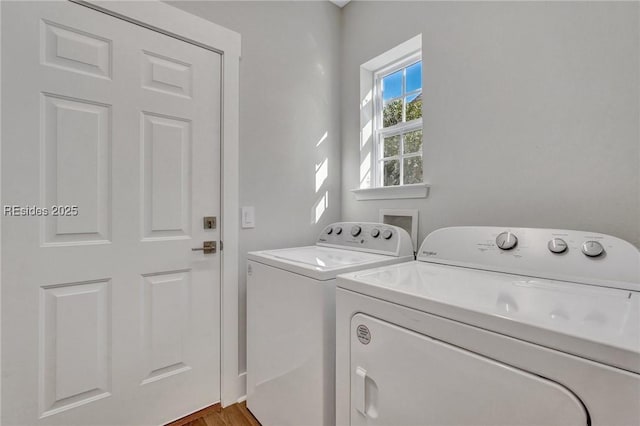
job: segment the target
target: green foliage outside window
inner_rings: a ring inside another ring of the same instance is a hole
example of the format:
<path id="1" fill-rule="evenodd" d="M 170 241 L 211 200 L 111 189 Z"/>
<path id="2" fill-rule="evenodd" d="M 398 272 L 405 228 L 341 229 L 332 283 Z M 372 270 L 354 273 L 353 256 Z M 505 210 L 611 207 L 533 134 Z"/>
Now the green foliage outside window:
<path id="1" fill-rule="evenodd" d="M 377 125 L 384 130 L 377 161 L 382 172 L 382 186 L 388 186 L 423 183 L 422 140 L 422 129 L 416 129 L 417 125 L 410 122 L 422 119 L 422 63 L 419 61 L 400 69 L 397 69 L 382 77 L 381 86 L 382 90 L 381 97 L 383 102 L 382 115 L 382 122 Z"/>
<path id="2" fill-rule="evenodd" d="M 386 104 L 383 109 L 383 127 L 386 128 L 402 122 L 402 115 L 403 99 L 397 99 Z M 422 96 L 420 95 L 413 100 L 407 103 L 406 110 L 406 121 L 410 121 L 422 117 Z"/>

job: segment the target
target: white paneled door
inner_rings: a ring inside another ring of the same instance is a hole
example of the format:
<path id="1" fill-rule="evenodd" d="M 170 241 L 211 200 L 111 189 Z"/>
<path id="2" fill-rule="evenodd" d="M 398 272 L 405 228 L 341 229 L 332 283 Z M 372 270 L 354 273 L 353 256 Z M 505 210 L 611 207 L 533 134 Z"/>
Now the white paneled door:
<path id="1" fill-rule="evenodd" d="M 193 250 L 207 241 L 218 242 L 218 229 L 204 229 L 203 216 L 220 216 L 220 142 L 221 58 L 219 54 L 74 3 L 66 2 L 1 2 L 2 13 L 2 425 L 133 425 L 162 424 L 220 400 L 220 254 Z"/>

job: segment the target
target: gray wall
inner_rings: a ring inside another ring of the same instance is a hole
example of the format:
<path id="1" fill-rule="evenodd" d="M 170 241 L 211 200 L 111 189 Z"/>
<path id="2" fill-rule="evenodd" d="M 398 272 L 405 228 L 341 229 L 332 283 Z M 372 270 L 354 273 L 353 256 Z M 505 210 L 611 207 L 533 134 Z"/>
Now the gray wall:
<path id="1" fill-rule="evenodd" d="M 640 246 L 639 19 L 639 3 L 517 2 L 465 3 L 443 2 L 352 2 L 343 9 L 342 78 L 342 219 L 377 221 L 379 208 L 419 208 L 419 242 L 433 229 L 454 225 L 496 225 L 579 229 L 610 233 Z M 423 33 L 425 181 L 432 184 L 429 198 L 416 200 L 356 201 L 351 191 L 359 184 L 359 65 L 419 33 Z"/>
<path id="2" fill-rule="evenodd" d="M 637 3 L 553 3 L 351 2 L 342 11 L 328 2 L 170 2 L 177 7 L 241 33 L 243 48 L 240 81 L 240 204 L 256 206 L 256 229 L 240 231 L 240 342 L 245 345 L 245 253 L 252 250 L 311 244 L 324 224 L 341 219 L 377 221 L 379 208 L 420 208 L 420 241 L 432 230 L 444 226 L 465 224 L 573 228 L 610 233 L 640 245 L 639 21 Z M 425 175 L 432 188 L 427 200 L 355 201 L 350 190 L 357 187 L 359 176 L 359 122 L 358 99 L 360 64 L 419 33 L 423 33 Z M 326 190 L 329 195 L 328 208 L 318 223 L 312 223 L 312 210 Z M 329 176 L 316 193 L 315 168 L 327 158 Z M 245 370 L 245 346 L 240 347 L 240 369 Z M 326 141 L 316 146 L 326 131 Z"/>
<path id="3" fill-rule="evenodd" d="M 245 370 L 245 305 L 246 296 L 245 259 L 247 251 L 313 244 L 323 226 L 340 219 L 340 127 L 339 104 L 340 9 L 328 2 L 169 2 L 174 6 L 238 32 L 242 34 L 242 57 L 240 65 L 240 204 L 256 206 L 256 229 L 240 229 L 240 300 L 239 319 L 241 346 L 239 350 L 240 372 Z M 316 165 L 327 159 L 328 177 L 316 193 Z M 328 190 L 328 206 L 317 224 L 312 218 L 314 207 Z M 326 132 L 328 138 L 316 146 Z"/>

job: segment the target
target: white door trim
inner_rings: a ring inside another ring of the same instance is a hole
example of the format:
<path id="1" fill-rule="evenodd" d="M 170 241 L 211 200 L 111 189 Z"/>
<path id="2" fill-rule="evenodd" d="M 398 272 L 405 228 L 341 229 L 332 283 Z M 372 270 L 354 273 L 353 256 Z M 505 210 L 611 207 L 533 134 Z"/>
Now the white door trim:
<path id="1" fill-rule="evenodd" d="M 239 374 L 238 361 L 238 280 L 239 176 L 238 172 L 239 156 L 239 101 L 239 63 L 241 52 L 241 38 L 240 34 L 156 0 L 143 2 L 125 2 L 70 0 L 78 3 L 197 45 L 222 54 L 221 159 L 221 221 L 220 237 L 224 244 L 224 249 L 221 253 L 221 343 L 221 384 L 221 403 L 223 407 L 234 403 L 243 398 L 246 392 L 245 374 Z M 2 110 L 0 104 L 0 124 L 2 119 Z"/>
<path id="2" fill-rule="evenodd" d="M 2 170 L 1 166 L 2 162 L 2 132 L 1 133 L 3 119 L 2 82 L 2 53 L 1 49 L 2 43 L 2 32 L 0 29 L 0 200 L 3 200 L 2 195 Z M 0 219 L 0 324 L 1 326 L 2 311 L 1 307 L 2 305 L 2 296 L 1 298 L 2 290 L 2 252 L 1 248 L 2 222 Z M 2 382 L 1 377 L 2 355 L 2 338 L 1 327 L 0 328 L 0 426 L 2 426 Z M 2 22 L 2 8 L 0 4 L 0 22 Z"/>

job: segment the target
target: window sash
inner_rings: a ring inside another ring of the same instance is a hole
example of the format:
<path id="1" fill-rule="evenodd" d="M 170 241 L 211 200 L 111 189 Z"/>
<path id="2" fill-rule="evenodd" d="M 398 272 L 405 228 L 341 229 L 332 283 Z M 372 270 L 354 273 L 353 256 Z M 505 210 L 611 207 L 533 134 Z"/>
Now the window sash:
<path id="1" fill-rule="evenodd" d="M 380 178 L 381 185 L 380 183 L 379 187 L 385 187 L 400 186 L 405 185 L 404 180 L 404 160 L 409 158 L 422 157 L 422 153 L 412 153 L 412 154 L 401 156 L 397 156 L 385 158 L 378 160 L 378 168 L 382 171 L 384 167 L 385 162 L 392 161 L 399 161 L 399 176 L 400 180 L 398 185 L 384 185 L 384 175 L 385 174 L 381 173 Z"/>
<path id="2" fill-rule="evenodd" d="M 384 187 L 384 161 L 398 160 L 400 165 L 400 186 L 404 184 L 404 158 L 422 157 L 423 149 L 413 153 L 404 154 L 404 135 L 412 131 L 422 129 L 422 117 L 408 122 L 404 121 L 389 127 L 383 128 L 383 109 L 386 104 L 405 97 L 422 93 L 422 88 L 405 93 L 406 81 L 406 71 L 403 72 L 401 95 L 385 101 L 383 100 L 382 85 L 383 78 L 400 70 L 408 67 L 422 60 L 420 51 L 409 55 L 397 62 L 374 73 L 374 125 L 373 138 L 374 142 L 373 151 L 374 164 L 372 177 L 376 187 Z M 399 154 L 391 157 L 384 157 L 384 138 L 400 136 Z M 402 120 L 406 120 L 406 111 L 403 104 Z"/>
<path id="3" fill-rule="evenodd" d="M 404 159 L 413 157 L 422 156 L 421 152 L 417 151 L 417 152 L 412 153 L 393 156 L 381 158 L 377 161 L 383 162 L 393 160 L 404 160 Z"/>
<path id="4" fill-rule="evenodd" d="M 374 139 L 375 143 L 373 148 L 375 155 L 374 176 L 377 187 L 384 187 L 384 162 L 391 160 L 399 160 L 400 164 L 400 181 L 399 185 L 404 185 L 404 159 L 423 155 L 424 143 L 421 150 L 415 152 L 404 154 L 404 140 L 406 134 L 418 130 L 422 130 L 422 118 L 403 123 L 390 127 L 378 130 L 374 132 Z M 400 136 L 400 144 L 398 150 L 398 155 L 388 157 L 384 157 L 384 139 L 392 136 Z"/>
<path id="5" fill-rule="evenodd" d="M 402 100 L 404 97 L 408 97 L 414 95 L 418 95 L 422 92 L 422 88 L 407 92 L 403 92 L 401 95 L 391 98 L 387 100 L 383 100 L 383 107 L 392 102 L 398 100 Z"/>
<path id="6" fill-rule="evenodd" d="M 386 128 L 382 128 L 375 130 L 375 133 L 383 137 L 388 137 L 401 134 L 420 129 L 422 129 L 422 117 L 408 122 L 403 122 Z"/>
<path id="7" fill-rule="evenodd" d="M 408 158 L 423 157 L 423 144 L 421 149 L 415 152 L 405 154 L 404 151 L 405 136 L 413 131 L 422 129 L 421 120 L 418 126 L 413 121 L 419 121 L 414 119 L 411 123 L 407 130 L 392 132 L 388 134 L 384 135 L 380 131 L 376 136 L 376 143 L 374 147 L 374 151 L 378 152 L 375 163 L 375 177 L 378 187 L 385 187 L 384 182 L 384 166 L 385 162 L 395 160 L 399 161 L 400 186 L 404 185 L 404 160 Z M 384 137 L 400 136 L 398 151 L 398 154 L 393 156 L 384 157 Z M 388 185 L 391 186 L 399 186 L 397 185 Z"/>

